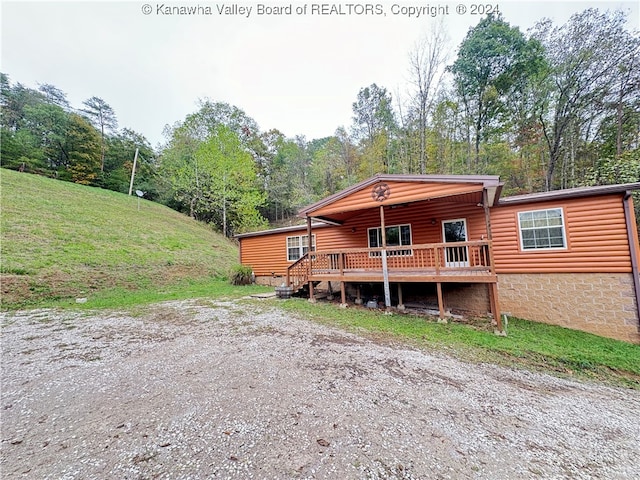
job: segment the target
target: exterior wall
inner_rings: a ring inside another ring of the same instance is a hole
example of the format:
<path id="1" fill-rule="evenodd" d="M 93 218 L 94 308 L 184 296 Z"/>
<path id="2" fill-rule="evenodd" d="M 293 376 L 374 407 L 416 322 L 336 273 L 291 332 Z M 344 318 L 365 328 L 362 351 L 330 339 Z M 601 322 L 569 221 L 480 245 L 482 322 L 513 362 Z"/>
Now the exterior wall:
<path id="1" fill-rule="evenodd" d="M 621 273 L 631 273 L 631 258 L 622 198 L 621 194 L 603 196 L 566 199 L 561 201 L 541 202 L 494 207 L 491 211 L 494 259 L 497 273 L 574 273 L 578 272 Z M 548 208 L 563 208 L 567 248 L 558 250 L 521 251 L 517 212 L 544 209 Z"/>
<path id="2" fill-rule="evenodd" d="M 462 218 L 466 218 L 469 240 L 481 240 L 487 236 L 485 217 L 483 208 L 472 205 L 439 201 L 437 202 L 420 202 L 396 208 L 385 207 L 385 225 L 389 226 L 405 224 L 411 224 L 412 244 L 442 243 L 442 221 Z M 287 260 L 286 240 L 288 236 L 306 235 L 307 231 L 306 226 L 300 226 L 299 230 L 244 237 L 240 237 L 240 262 L 253 268 L 256 277 L 286 277 L 287 267 L 293 263 Z M 364 211 L 340 226 L 330 226 L 312 229 L 316 239 L 316 250 L 325 251 L 353 248 L 368 248 L 368 228 L 380 227 L 379 208 Z"/>
<path id="3" fill-rule="evenodd" d="M 499 274 L 499 296 L 502 312 L 518 317 L 585 331 L 603 336 L 640 344 L 640 337 L 633 279 L 631 273 L 548 273 L 542 274 L 526 273 L 524 274 Z"/>

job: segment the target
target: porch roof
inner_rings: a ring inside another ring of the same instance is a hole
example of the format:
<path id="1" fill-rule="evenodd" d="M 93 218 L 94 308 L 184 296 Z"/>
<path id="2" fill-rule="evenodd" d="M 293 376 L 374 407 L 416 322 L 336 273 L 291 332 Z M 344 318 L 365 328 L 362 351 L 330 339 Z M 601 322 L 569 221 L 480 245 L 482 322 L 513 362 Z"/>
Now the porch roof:
<path id="1" fill-rule="evenodd" d="M 465 175 L 387 175 L 379 174 L 306 207 L 299 211 L 299 217 L 310 217 L 324 222 L 341 224 L 364 210 L 384 206 L 400 205 L 423 201 L 444 201 L 477 204 L 483 203 L 483 191 L 487 190 L 488 206 L 492 206 L 497 202 L 503 185 L 497 176 Z"/>

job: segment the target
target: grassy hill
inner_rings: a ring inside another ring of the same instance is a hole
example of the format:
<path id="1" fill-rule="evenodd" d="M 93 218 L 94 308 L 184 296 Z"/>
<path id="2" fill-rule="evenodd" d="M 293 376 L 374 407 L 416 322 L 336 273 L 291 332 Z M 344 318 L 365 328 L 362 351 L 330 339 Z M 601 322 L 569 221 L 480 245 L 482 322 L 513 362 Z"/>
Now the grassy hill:
<path id="1" fill-rule="evenodd" d="M 227 274 L 231 266 L 238 262 L 238 251 L 235 244 L 205 225 L 161 205 L 119 193 L 7 170 L 0 169 L 1 201 L 0 248 L 2 308 L 26 307 L 57 299 L 84 297 L 111 290 L 154 290 L 191 282 L 209 281 Z"/>

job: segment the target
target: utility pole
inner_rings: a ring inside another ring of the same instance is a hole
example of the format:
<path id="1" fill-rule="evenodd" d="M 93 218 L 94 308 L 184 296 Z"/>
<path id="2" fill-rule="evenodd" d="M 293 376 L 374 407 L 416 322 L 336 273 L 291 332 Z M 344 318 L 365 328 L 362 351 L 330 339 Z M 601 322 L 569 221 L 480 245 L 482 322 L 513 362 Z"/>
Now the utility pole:
<path id="1" fill-rule="evenodd" d="M 138 155 L 139 153 L 139 149 L 137 146 L 135 152 L 133 165 L 130 183 L 129 193 L 129 196 L 131 196 L 133 187 L 135 173 Z"/>

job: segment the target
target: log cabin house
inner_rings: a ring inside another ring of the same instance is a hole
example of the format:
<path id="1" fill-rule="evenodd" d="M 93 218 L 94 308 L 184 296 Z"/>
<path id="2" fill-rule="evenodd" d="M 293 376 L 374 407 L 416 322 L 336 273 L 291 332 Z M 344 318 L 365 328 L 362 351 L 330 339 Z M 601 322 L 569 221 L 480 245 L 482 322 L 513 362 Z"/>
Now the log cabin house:
<path id="1" fill-rule="evenodd" d="M 640 183 L 570 189 L 501 198 L 502 184 L 497 176 L 419 175 L 377 175 L 304 208 L 299 213 L 307 224 L 238 235 L 241 264 L 252 267 L 257 283 L 289 286 L 295 291 L 303 290 L 313 301 L 318 283 L 339 287 L 342 305 L 352 300 L 358 303 L 379 302 L 387 307 L 403 308 L 405 303 L 433 304 L 441 318 L 446 318 L 448 308 L 468 314 L 492 314 L 498 328 L 502 331 L 501 312 L 521 318 L 563 326 L 640 344 L 638 255 L 640 250 L 631 192 L 640 189 Z"/>

